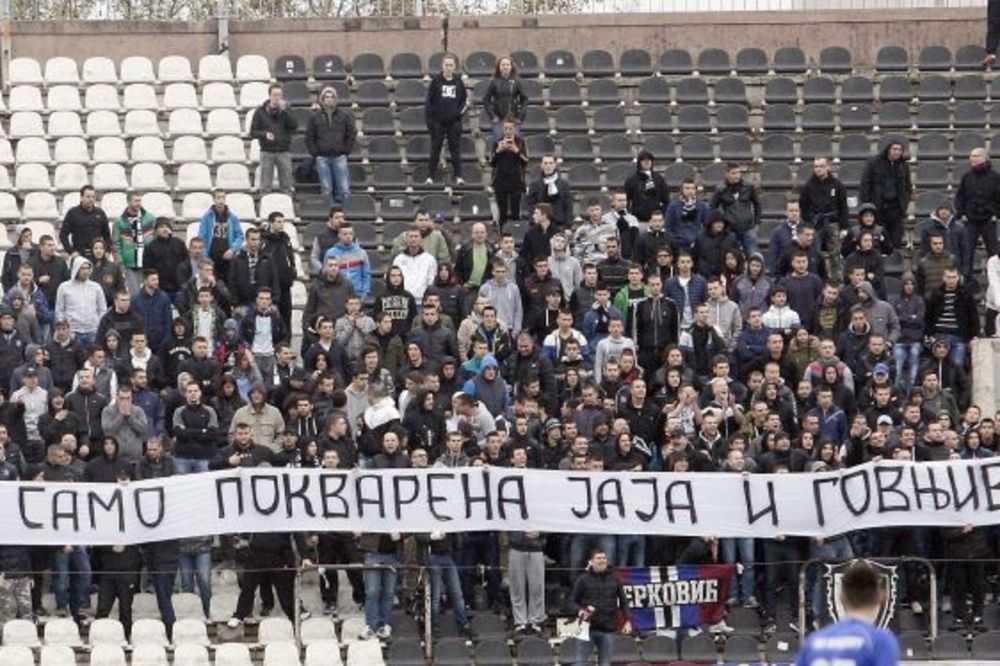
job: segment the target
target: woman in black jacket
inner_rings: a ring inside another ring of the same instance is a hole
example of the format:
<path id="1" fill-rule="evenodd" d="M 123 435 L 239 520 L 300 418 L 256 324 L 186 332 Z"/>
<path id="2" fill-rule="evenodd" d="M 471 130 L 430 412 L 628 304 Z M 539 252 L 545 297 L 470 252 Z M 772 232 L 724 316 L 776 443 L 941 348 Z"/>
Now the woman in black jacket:
<path id="1" fill-rule="evenodd" d="M 495 141 L 499 141 L 503 134 L 501 122 L 508 118 L 513 118 L 518 130 L 524 119 L 529 99 L 525 93 L 521 81 L 517 76 L 516 66 L 510 56 L 502 56 L 497 61 L 493 78 L 487 88 L 482 101 L 483 106 L 492 123 L 492 137 Z"/>
<path id="2" fill-rule="evenodd" d="M 521 199 L 526 187 L 526 170 L 529 159 L 525 143 L 516 133 L 515 119 L 508 117 L 503 122 L 502 136 L 494 143 L 491 151 L 490 162 L 492 169 L 492 183 L 499 213 L 498 224 L 501 233 L 506 222 L 511 219 L 518 219 L 520 215 Z"/>

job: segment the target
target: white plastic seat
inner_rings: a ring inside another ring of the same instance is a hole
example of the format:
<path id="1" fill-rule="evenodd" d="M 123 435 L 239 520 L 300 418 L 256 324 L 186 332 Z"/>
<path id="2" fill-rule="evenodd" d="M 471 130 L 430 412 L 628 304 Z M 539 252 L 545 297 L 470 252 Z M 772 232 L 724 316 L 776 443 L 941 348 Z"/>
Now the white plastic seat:
<path id="1" fill-rule="evenodd" d="M 258 627 L 258 642 L 263 645 L 267 645 L 276 642 L 295 641 L 294 630 L 291 621 L 285 618 L 273 617 L 268 617 L 263 619 Z"/>
<path id="2" fill-rule="evenodd" d="M 70 84 L 75 85 L 79 84 L 79 76 L 76 61 L 71 58 L 65 57 L 52 57 L 46 62 L 44 78 L 47 86 L 51 86 L 57 84 Z"/>
<path id="3" fill-rule="evenodd" d="M 129 110 L 125 116 L 124 131 L 125 135 L 130 136 L 159 136 L 160 132 L 156 114 L 150 110 Z"/>
<path id="4" fill-rule="evenodd" d="M 185 57 L 181 56 L 165 56 L 159 61 L 158 72 L 158 80 L 163 83 L 178 82 L 193 82 L 194 80 L 189 60 Z"/>
<path id="5" fill-rule="evenodd" d="M 174 664 L 189 666 L 209 666 L 210 663 L 207 649 L 205 646 L 188 643 L 179 643 L 175 646 L 174 655 Z"/>
<path id="6" fill-rule="evenodd" d="M 291 220 L 295 218 L 294 207 L 292 197 L 286 194 L 280 193 L 270 193 L 262 196 L 260 203 L 260 207 L 261 217 L 266 219 L 271 212 L 281 212 L 287 220 Z M 291 225 L 286 224 L 286 231 Z"/>
<path id="7" fill-rule="evenodd" d="M 28 137 L 18 141 L 16 151 L 16 160 L 19 165 L 31 163 L 49 164 L 52 160 L 50 154 L 48 142 L 44 139 L 39 137 Z"/>
<path id="8" fill-rule="evenodd" d="M 6 166 L 0 166 L 0 190 L 5 190 L 9 191 L 14 189 L 8 170 Z M 6 233 L 0 233 L 0 238 L 4 237 Z"/>
<path id="9" fill-rule="evenodd" d="M 213 594 L 210 604 L 210 616 L 213 621 L 227 621 L 235 612 L 238 594 L 234 592 L 221 591 L 216 593 L 213 589 Z M 199 217 L 204 213 L 208 206 L 200 211 Z M 185 242 L 189 241 L 192 236 L 187 236 Z M 192 232 L 189 224 L 188 233 Z"/>
<path id="10" fill-rule="evenodd" d="M 12 619 L 3 624 L 2 633 L 2 643 L 6 646 L 24 646 L 29 648 L 39 646 L 41 643 L 34 623 L 23 619 Z M 13 64 L 12 63 L 11 70 L 13 74 Z"/>
<path id="11" fill-rule="evenodd" d="M 114 62 L 110 58 L 95 56 L 87 59 L 84 63 L 82 69 L 82 75 L 84 83 L 93 84 L 116 84 L 118 81 Z"/>
<path id="12" fill-rule="evenodd" d="M 89 666 L 127 666 L 125 655 L 121 646 L 105 644 L 93 645 L 90 655 Z"/>
<path id="13" fill-rule="evenodd" d="M 45 106 L 42 98 L 41 89 L 37 87 L 28 85 L 22 85 L 11 88 L 8 97 L 8 107 L 11 112 L 28 111 L 41 112 L 45 110 Z"/>
<path id="14" fill-rule="evenodd" d="M 131 150 L 131 158 L 133 162 L 167 163 L 167 158 L 163 140 L 159 137 L 147 136 L 142 136 L 133 140 Z"/>
<path id="15" fill-rule="evenodd" d="M 307 296 L 308 296 L 305 284 L 300 281 L 295 281 L 291 287 L 291 298 L 293 307 L 298 308 L 304 308 L 307 302 Z"/>
<path id="16" fill-rule="evenodd" d="M 181 216 L 185 219 L 193 220 L 200 219 L 207 209 L 212 206 L 213 202 L 212 194 L 205 192 L 188 192 L 184 197 L 182 201 Z"/>
<path id="17" fill-rule="evenodd" d="M 36 191 L 42 191 L 51 189 L 51 183 L 49 177 L 48 169 L 44 164 L 31 163 L 18 165 L 16 169 L 14 185 L 15 189 L 23 192 Z"/>
<path id="18" fill-rule="evenodd" d="M 68 192 L 63 195 L 61 204 L 59 210 L 62 217 L 64 217 L 68 211 L 80 203 L 80 196 L 78 191 L 74 192 Z"/>
<path id="19" fill-rule="evenodd" d="M 257 219 L 253 198 L 250 194 L 238 192 L 229 192 L 227 199 L 227 204 L 230 210 L 236 214 L 242 222 L 251 222 Z"/>
<path id="20" fill-rule="evenodd" d="M 129 159 L 126 144 L 121 137 L 105 136 L 95 139 L 93 146 L 93 161 L 97 163 L 126 163 Z M 147 137 L 140 137 L 144 139 Z"/>
<path id="21" fill-rule="evenodd" d="M 238 59 L 236 67 L 236 79 L 241 82 L 254 81 L 260 81 L 267 82 L 271 80 L 271 76 L 268 58 L 261 55 L 251 55 L 243 55 Z"/>
<path id="22" fill-rule="evenodd" d="M 247 159 L 243 141 L 240 137 L 232 136 L 221 136 L 213 139 L 211 151 L 211 161 L 218 164 L 227 162 L 242 163 L 246 163 Z"/>
<path id="23" fill-rule="evenodd" d="M 382 666 L 384 663 L 381 646 L 378 640 L 371 640 L 367 641 L 358 641 L 348 645 L 346 666 Z"/>
<path id="24" fill-rule="evenodd" d="M 24 224 L 24 228 L 30 228 L 32 231 L 33 238 L 40 238 L 44 235 L 48 235 L 56 239 L 57 245 L 59 244 L 54 226 L 51 222 L 41 221 L 29 221 Z"/>
<path id="25" fill-rule="evenodd" d="M 204 620 L 204 612 L 200 597 L 196 594 L 189 592 L 181 592 L 172 595 L 172 603 L 177 617 L 189 619 Z M 171 201 L 170 208 L 170 217 L 174 217 L 175 213 Z M 147 204 L 144 198 L 144 206 Z"/>
<path id="26" fill-rule="evenodd" d="M 193 239 L 200 234 L 200 221 L 187 224 L 185 232 L 185 243 L 188 244 Z M 213 621 L 222 621 L 220 616 L 221 610 L 214 606 L 210 609 L 211 611 Z M 213 594 L 213 600 L 215 597 L 213 592 Z"/>
<path id="27" fill-rule="evenodd" d="M 166 650 L 164 646 L 145 643 L 141 643 L 134 646 L 131 657 L 131 666 L 168 666 Z M 187 661 L 176 661 L 177 665 L 184 664 L 186 665 L 192 663 Z"/>
<path id="28" fill-rule="evenodd" d="M 203 191 L 212 189 L 212 180 L 209 168 L 206 164 L 194 162 L 181 164 L 178 168 L 175 189 L 182 192 L 187 191 Z M 199 215 L 204 212 L 204 208 Z"/>
<path id="29" fill-rule="evenodd" d="M 64 645 L 74 647 L 82 645 L 78 627 L 75 621 L 69 618 L 54 618 L 45 623 L 44 630 L 44 642 L 48 645 Z"/>
<path id="30" fill-rule="evenodd" d="M 65 163 L 84 164 L 91 162 L 86 140 L 81 137 L 64 137 L 57 140 L 54 150 L 54 161 L 61 164 Z"/>
<path id="31" fill-rule="evenodd" d="M 165 647 L 169 645 L 167 638 L 165 626 L 160 619 L 145 618 L 134 621 L 131 639 L 134 646 L 141 643 L 159 645 Z"/>
<path id="32" fill-rule="evenodd" d="M 228 83 L 216 82 L 205 84 L 202 93 L 202 107 L 206 109 L 227 108 L 231 109 L 236 107 L 236 100 L 232 86 Z"/>
<path id="33" fill-rule="evenodd" d="M 308 644 L 306 648 L 305 666 L 341 666 L 342 664 L 340 649 L 336 641 L 319 641 Z"/>
<path id="34" fill-rule="evenodd" d="M 248 190 L 252 189 L 249 172 L 245 165 L 228 163 L 218 166 L 215 176 L 216 187 L 234 191 Z"/>
<path id="35" fill-rule="evenodd" d="M 125 210 L 127 196 L 125 192 L 120 191 L 118 192 L 104 192 L 100 200 L 100 207 L 108 213 L 109 218 L 116 218 Z M 139 610 L 143 612 L 142 619 L 159 619 L 159 613 L 158 608 L 155 603 L 155 596 L 151 594 L 149 596 L 153 598 L 152 606 L 145 602 L 141 605 Z M 133 611 L 135 617 L 135 605 Z"/>
<path id="36" fill-rule="evenodd" d="M 33 58 L 21 57 L 12 59 L 9 69 L 10 85 L 41 85 L 43 81 L 42 71 L 39 62 Z"/>
<path id="37" fill-rule="evenodd" d="M 41 116 L 38 112 L 16 112 L 11 115 L 10 122 L 9 136 L 13 139 L 17 139 L 34 136 L 39 137 L 43 137 L 46 135 Z"/>
<path id="38" fill-rule="evenodd" d="M 0 220 L 17 220 L 21 218 L 21 213 L 14 195 L 8 192 L 0 192 Z M 6 628 L 5 624 L 3 641 L 7 642 Z"/>
<path id="39" fill-rule="evenodd" d="M 118 190 L 129 190 L 129 184 L 124 166 L 116 163 L 111 163 L 107 164 L 98 164 L 94 167 L 92 179 L 94 187 L 99 190 L 105 191 Z"/>
<path id="40" fill-rule="evenodd" d="M 349 616 L 344 619 L 341 628 L 341 643 L 346 645 L 355 642 L 359 640 L 359 635 L 365 626 L 364 617 Z"/>
<path id="41" fill-rule="evenodd" d="M 252 666 L 251 656 L 247 645 L 238 643 L 224 643 L 217 646 L 215 654 L 214 666 Z"/>
<path id="42" fill-rule="evenodd" d="M 103 644 L 123 645 L 127 643 L 123 626 L 118 620 L 109 618 L 101 618 L 93 621 L 90 626 L 88 641 L 90 645 Z"/>
<path id="43" fill-rule="evenodd" d="M 250 143 L 250 149 L 248 158 L 251 164 L 258 164 L 260 161 L 260 150 L 259 141 L 253 138 Z"/>
<path id="44" fill-rule="evenodd" d="M 208 157 L 205 142 L 200 136 L 181 136 L 174 139 L 172 153 L 172 161 L 176 163 L 197 162 L 208 162 Z"/>
<path id="45" fill-rule="evenodd" d="M 86 134 L 90 137 L 111 137 L 120 138 L 122 133 L 118 115 L 112 111 L 95 111 L 87 114 L 86 125 Z"/>
<path id="46" fill-rule="evenodd" d="M 208 114 L 206 125 L 206 133 L 210 135 L 240 135 L 242 132 L 239 117 L 236 111 L 232 109 L 213 109 Z"/>
<path id="47" fill-rule="evenodd" d="M 184 108 L 188 108 L 193 109 L 198 107 L 198 103 L 197 94 L 193 84 L 187 83 L 171 83 L 165 87 L 162 100 L 163 109 L 170 110 Z"/>
<path id="48" fill-rule="evenodd" d="M 336 642 L 336 630 L 333 621 L 326 617 L 312 617 L 301 622 L 300 630 L 300 639 L 303 645 L 309 645 L 320 641 L 331 642 Z"/>
<path id="49" fill-rule="evenodd" d="M 40 666 L 76 666 L 76 657 L 73 649 L 67 646 L 57 645 L 43 646 L 40 653 Z"/>
<path id="50" fill-rule="evenodd" d="M 262 104 L 268 99 L 269 95 L 268 90 L 269 84 L 259 81 L 251 81 L 253 82 L 243 83 L 240 89 L 239 102 L 239 107 L 243 109 L 254 109 Z"/>
<path id="51" fill-rule="evenodd" d="M 113 85 L 107 84 L 95 84 L 90 86 L 86 89 L 84 105 L 88 111 L 97 110 L 107 110 L 118 111 L 120 106 L 117 89 Z"/>
<path id="52" fill-rule="evenodd" d="M 48 192 L 37 192 L 29 192 L 24 198 L 24 203 L 21 211 L 23 218 L 30 220 L 51 220 L 58 219 L 59 215 L 54 195 Z"/>
<path id="53" fill-rule="evenodd" d="M 169 189 L 164 176 L 163 168 L 160 164 L 152 163 L 140 163 L 133 166 L 130 179 L 131 187 L 140 191 L 164 191 Z"/>
<path id="54" fill-rule="evenodd" d="M 0 164 L 9 165 L 14 164 L 14 153 L 10 141 L 6 139 L 0 139 Z"/>
<path id="55" fill-rule="evenodd" d="M 144 83 L 134 83 L 125 87 L 123 95 L 123 106 L 127 109 L 159 110 L 159 108 L 154 87 L 152 85 Z"/>
<path id="56" fill-rule="evenodd" d="M 205 82 L 218 81 L 231 82 L 233 78 L 232 68 L 228 56 L 215 54 L 201 57 L 198 69 L 198 78 L 199 82 Z"/>
<path id="57" fill-rule="evenodd" d="M 32 649 L 25 646 L 13 645 L 5 645 L 0 648 L 0 665 L 7 666 L 35 666 L 35 661 Z"/>
<path id="58" fill-rule="evenodd" d="M 133 598 L 133 618 L 137 620 L 140 619 L 159 619 L 159 613 L 157 603 L 154 595 L 150 593 L 141 592 L 135 594 Z M 117 217 L 125 207 L 123 194 L 120 200 L 122 204 L 122 206 L 114 206 L 109 200 L 115 196 L 115 193 L 104 192 L 101 198 L 100 204 L 110 217 Z M 135 638 L 134 630 L 133 632 L 133 643 Z"/>
<path id="59" fill-rule="evenodd" d="M 48 88 L 47 101 L 47 109 L 50 111 L 72 111 L 77 112 L 82 110 L 78 87 L 66 85 L 56 85 Z"/>
<path id="60" fill-rule="evenodd" d="M 63 163 L 57 165 L 53 179 L 53 183 L 54 189 L 58 192 L 65 192 L 77 190 L 89 181 L 86 167 L 82 164 L 76 163 Z"/>
<path id="61" fill-rule="evenodd" d="M 267 644 L 264 651 L 263 666 L 299 666 L 301 662 L 299 655 L 299 648 L 294 642 L 287 641 Z"/>
<path id="62" fill-rule="evenodd" d="M 183 618 L 177 620 L 173 628 L 173 640 L 175 644 L 187 643 L 191 644 L 207 646 L 211 644 L 207 633 L 207 629 L 204 621 L 192 618 Z"/>
<path id="63" fill-rule="evenodd" d="M 203 134 L 203 130 L 201 116 L 199 112 L 193 109 L 178 109 L 170 112 L 168 123 L 168 134 L 172 136 L 187 135 L 199 135 Z"/>
<path id="64" fill-rule="evenodd" d="M 72 111 L 57 111 L 50 113 L 48 119 L 48 138 L 71 137 L 82 137 L 84 133 L 79 114 Z M 113 113 L 108 110 L 106 113 Z"/>
<path id="65" fill-rule="evenodd" d="M 156 78 L 154 73 L 152 61 L 148 58 L 144 56 L 130 56 L 122 60 L 120 67 L 120 76 L 122 84 L 135 83 L 154 83 Z"/>

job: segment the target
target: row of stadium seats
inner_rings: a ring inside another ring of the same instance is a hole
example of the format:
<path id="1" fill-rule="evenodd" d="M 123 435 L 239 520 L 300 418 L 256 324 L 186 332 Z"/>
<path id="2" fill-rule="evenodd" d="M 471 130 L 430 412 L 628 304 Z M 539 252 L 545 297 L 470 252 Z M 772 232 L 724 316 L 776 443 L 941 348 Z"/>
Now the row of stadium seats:
<path id="1" fill-rule="evenodd" d="M 82 77 L 76 61 L 67 57 L 56 57 L 48 59 L 43 67 L 36 59 L 25 57 L 14 58 L 10 64 L 9 84 L 14 85 L 42 85 L 115 83 L 224 82 L 270 81 L 271 75 L 268 60 L 261 55 L 246 55 L 237 59 L 235 73 L 228 55 L 205 55 L 199 60 L 196 78 L 190 62 L 186 57 L 173 55 L 160 58 L 155 75 L 151 59 L 143 56 L 133 56 L 123 59 L 117 69 L 113 60 L 106 57 L 90 57 L 82 63 Z"/>

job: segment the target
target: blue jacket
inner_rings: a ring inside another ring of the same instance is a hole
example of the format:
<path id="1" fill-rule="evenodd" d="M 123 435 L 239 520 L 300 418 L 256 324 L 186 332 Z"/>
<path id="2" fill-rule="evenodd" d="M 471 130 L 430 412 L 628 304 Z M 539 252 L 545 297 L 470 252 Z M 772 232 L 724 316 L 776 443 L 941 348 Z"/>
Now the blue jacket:
<path id="1" fill-rule="evenodd" d="M 145 289 L 141 289 L 132 299 L 132 309 L 139 317 L 148 340 L 148 346 L 154 353 L 159 354 L 171 339 L 172 331 L 172 312 L 170 298 L 161 290 L 157 290 L 153 295 L 149 295 Z"/>
<path id="2" fill-rule="evenodd" d="M 762 357 L 766 354 L 766 341 L 771 332 L 768 327 L 764 326 L 756 330 L 752 329 L 749 325 L 745 325 L 737 338 L 736 353 L 738 364 L 742 367 L 756 359 Z"/>
<path id="3" fill-rule="evenodd" d="M 350 281 L 356 293 L 362 298 L 366 298 L 371 291 L 371 271 L 369 258 L 367 252 L 356 242 L 350 245 L 336 244 L 329 249 L 324 258 L 324 263 L 331 258 L 338 258 L 339 272 Z"/>
<path id="4" fill-rule="evenodd" d="M 158 392 L 150 390 L 145 391 L 135 391 L 133 395 L 133 402 L 145 412 L 149 425 L 149 434 L 158 435 L 165 435 L 165 406 L 163 402 L 160 398 Z"/>
<path id="5" fill-rule="evenodd" d="M 243 247 L 244 239 L 244 233 L 238 217 L 232 211 L 227 209 L 228 213 L 228 246 L 234 253 Z M 204 252 L 206 257 L 210 256 L 211 244 L 215 219 L 215 212 L 214 207 L 210 207 L 203 215 L 200 222 L 199 235 L 202 239 L 204 243 Z"/>
<path id="6" fill-rule="evenodd" d="M 665 227 L 669 237 L 679 246 L 685 249 L 690 249 L 699 235 L 703 232 L 707 218 L 708 208 L 704 202 L 697 201 L 691 215 L 687 219 L 684 215 L 684 199 L 675 199 L 667 206 Z"/>
<path id="7" fill-rule="evenodd" d="M 693 273 L 688 284 L 688 295 L 692 312 L 699 305 L 705 302 L 708 298 L 707 291 L 707 281 L 701 276 Z M 668 279 L 664 287 L 664 294 L 676 303 L 678 308 L 679 313 L 683 316 L 684 306 L 687 301 L 684 290 L 680 283 L 678 276 Z"/>

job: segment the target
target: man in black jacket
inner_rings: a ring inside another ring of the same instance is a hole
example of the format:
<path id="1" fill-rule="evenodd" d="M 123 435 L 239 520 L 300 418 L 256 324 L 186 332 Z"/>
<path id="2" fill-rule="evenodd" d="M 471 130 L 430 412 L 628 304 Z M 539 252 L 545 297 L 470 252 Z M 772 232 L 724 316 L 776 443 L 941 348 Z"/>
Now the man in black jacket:
<path id="1" fill-rule="evenodd" d="M 992 169 L 988 154 L 983 148 L 976 148 L 971 153 L 969 159 L 971 169 L 962 176 L 954 201 L 957 219 L 965 219 L 968 251 L 973 251 L 979 236 L 982 236 L 988 258 L 998 252 L 997 227 L 997 218 L 1000 213 L 1000 175 Z"/>
<path id="2" fill-rule="evenodd" d="M 758 245 L 757 236 L 757 227 L 760 221 L 761 209 L 757 188 L 743 178 L 743 169 L 738 163 L 728 163 L 724 182 L 717 188 L 709 203 L 709 209 L 720 211 L 728 223 L 729 229 L 736 234 L 746 257 L 757 252 Z"/>
<path id="3" fill-rule="evenodd" d="M 927 302 L 926 310 L 927 318 L 927 332 L 938 339 L 947 341 L 950 346 L 950 358 L 957 367 L 964 367 L 967 349 L 972 339 L 980 335 L 980 321 L 975 299 L 969 289 L 963 288 L 960 282 L 958 269 L 953 267 L 945 270 L 941 287 L 935 290 Z"/>
<path id="4" fill-rule="evenodd" d="M 882 151 L 868 162 L 862 176 L 859 194 L 859 203 L 870 203 L 875 206 L 877 219 L 886 231 L 893 247 L 901 247 L 903 234 L 903 223 L 913 190 L 909 166 L 905 156 L 903 144 L 897 140 L 890 140 Z"/>
<path id="5" fill-rule="evenodd" d="M 283 90 L 281 84 L 276 83 L 269 86 L 269 98 L 254 113 L 251 125 L 251 137 L 258 140 L 260 147 L 260 165 L 261 171 L 260 190 L 265 194 L 272 190 L 274 170 L 277 166 L 280 190 L 290 195 L 292 188 L 292 169 L 290 149 L 291 135 L 298 126 L 296 118 L 289 112 L 287 103 L 283 98 Z"/>
<path id="6" fill-rule="evenodd" d="M 249 308 L 255 301 L 259 290 L 263 288 L 274 289 L 276 285 L 276 276 L 270 255 L 262 251 L 262 241 L 260 229 L 252 228 L 245 232 L 245 246 L 237 253 L 230 271 L 230 293 L 232 294 L 234 307 L 244 307 Z"/>
<path id="7" fill-rule="evenodd" d="M 578 641 L 576 663 L 581 664 L 588 663 L 595 646 L 598 652 L 598 662 L 602 664 L 610 664 L 613 656 L 614 636 L 617 630 L 619 613 L 624 613 L 626 620 L 620 631 L 626 635 L 631 634 L 630 605 L 622 585 L 609 565 L 607 553 L 598 547 L 591 552 L 588 567 L 575 582 L 570 597 L 570 603 L 577 608 L 578 616 L 582 622 L 589 622 L 589 640 Z"/>
<path id="8" fill-rule="evenodd" d="M 661 355 L 666 346 L 678 344 L 680 325 L 679 310 L 673 300 L 663 295 L 662 279 L 657 273 L 648 277 L 649 296 L 638 304 L 635 315 L 636 322 L 628 322 L 628 330 L 637 330 L 636 344 L 639 351 L 639 363 L 648 377 L 659 368 L 662 362 Z"/>
<path id="9" fill-rule="evenodd" d="M 155 237 L 145 248 L 143 256 L 144 265 L 157 271 L 160 277 L 160 287 L 167 295 L 173 304 L 176 300 L 181 289 L 181 284 L 178 280 L 178 267 L 188 261 L 188 251 L 183 241 L 173 235 L 171 221 L 167 218 L 158 218 L 155 227 Z"/>
<path id="10" fill-rule="evenodd" d="M 109 223 L 106 213 L 96 205 L 96 192 L 93 186 L 87 184 L 80 188 L 80 203 L 68 210 L 60 227 L 59 237 L 63 247 L 72 257 L 81 255 L 93 262 L 92 245 L 94 239 L 99 238 L 104 240 L 106 248 L 112 247 Z"/>
<path id="11" fill-rule="evenodd" d="M 559 176 L 554 155 L 547 154 L 542 156 L 540 164 L 541 172 L 538 178 L 529 185 L 526 201 L 527 205 L 533 209 L 542 203 L 547 204 L 550 208 L 550 217 L 554 226 L 561 228 L 567 227 L 573 223 L 573 198 L 568 182 Z"/>
<path id="12" fill-rule="evenodd" d="M 461 147 L 462 118 L 468 106 L 467 91 L 461 77 L 456 73 L 457 59 L 453 54 L 447 54 L 442 58 L 441 73 L 433 76 L 429 85 L 425 102 L 425 117 L 431 140 L 431 146 L 426 184 L 432 185 L 437 175 L 441 151 L 446 138 L 452 170 L 452 178 L 455 185 L 462 186 L 466 183 L 462 178 Z"/>
<path id="13" fill-rule="evenodd" d="M 349 170 L 347 165 L 348 155 L 352 152 L 357 134 L 353 113 L 338 108 L 338 98 L 336 90 L 330 86 L 322 89 L 319 97 L 320 109 L 310 117 L 307 127 L 305 140 L 307 149 L 315 159 L 315 167 L 320 183 L 321 192 L 328 200 L 331 205 L 343 202 L 350 194 Z"/>
<path id="14" fill-rule="evenodd" d="M 202 404 L 202 390 L 195 381 L 190 381 L 183 389 L 184 405 L 173 412 L 171 420 L 173 435 L 177 438 L 174 447 L 174 464 L 177 474 L 183 474 L 208 471 L 218 451 L 217 443 L 220 436 L 218 429 L 218 419 L 214 409 Z"/>
<path id="15" fill-rule="evenodd" d="M 651 152 L 642 149 L 637 156 L 636 172 L 624 182 L 624 189 L 627 196 L 629 211 L 641 222 L 648 222 L 654 211 L 664 212 L 670 201 L 670 196 L 668 184 L 661 174 L 654 172 L 654 158 Z"/>
<path id="16" fill-rule="evenodd" d="M 267 220 L 263 225 L 263 252 L 269 256 L 272 265 L 279 312 L 288 329 L 291 330 L 291 288 L 298 276 L 295 263 L 295 252 L 290 239 L 284 228 L 285 219 L 281 212 L 275 211 L 268 214 Z"/>
<path id="17" fill-rule="evenodd" d="M 828 272 L 835 281 L 841 281 L 841 234 L 846 233 L 849 223 L 849 210 L 845 185 L 831 173 L 828 158 L 818 155 L 813 161 L 813 173 L 801 188 L 799 202 L 801 213 L 801 220 L 815 228 L 822 242 L 823 248 L 828 252 L 829 262 Z"/>

